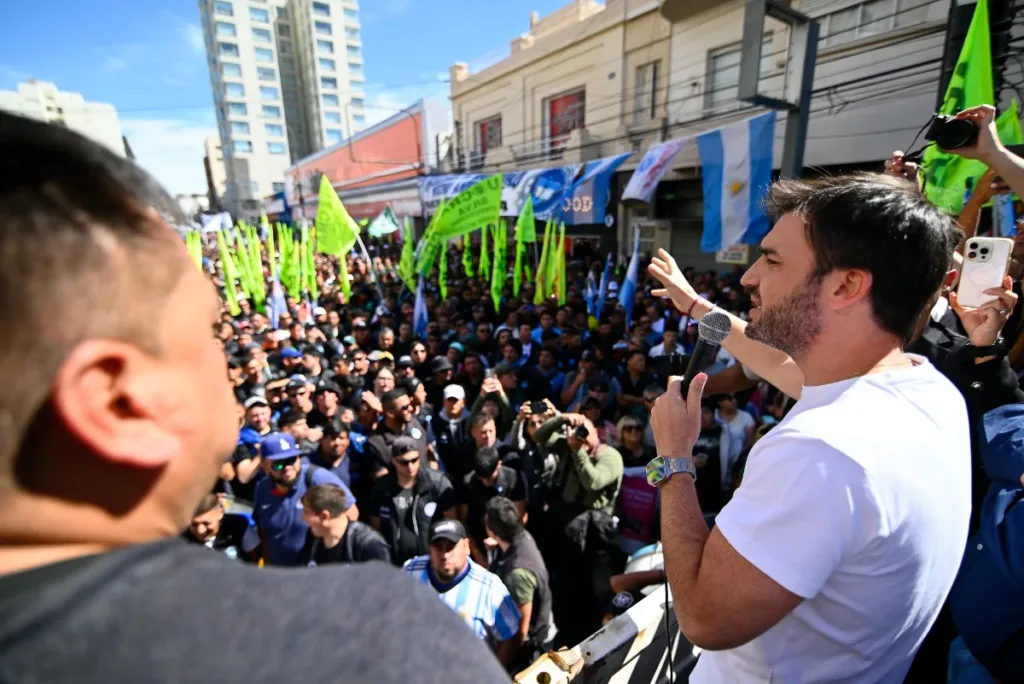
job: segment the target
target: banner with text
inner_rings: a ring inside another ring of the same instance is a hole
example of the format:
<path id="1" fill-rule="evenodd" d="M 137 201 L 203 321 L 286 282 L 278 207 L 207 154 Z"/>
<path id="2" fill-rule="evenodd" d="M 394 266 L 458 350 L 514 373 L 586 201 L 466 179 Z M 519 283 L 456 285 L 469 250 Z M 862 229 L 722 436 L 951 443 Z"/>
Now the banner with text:
<path id="1" fill-rule="evenodd" d="M 674 139 L 652 146 L 646 151 L 637 168 L 631 177 L 622 195 L 623 200 L 633 200 L 650 203 L 657 185 L 671 166 L 682 147 L 692 139 L 688 137 Z"/>

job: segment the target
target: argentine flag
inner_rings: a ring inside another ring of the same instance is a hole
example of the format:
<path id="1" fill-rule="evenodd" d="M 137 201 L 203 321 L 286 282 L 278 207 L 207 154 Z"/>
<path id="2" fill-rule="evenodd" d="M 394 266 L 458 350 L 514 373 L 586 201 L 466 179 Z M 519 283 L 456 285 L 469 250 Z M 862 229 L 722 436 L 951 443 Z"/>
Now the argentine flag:
<path id="1" fill-rule="evenodd" d="M 639 228 L 634 228 L 634 248 L 632 256 L 628 266 L 625 278 L 619 290 L 619 302 L 624 308 L 627 327 L 631 323 L 636 291 L 638 286 L 639 252 L 639 241 L 640 233 Z"/>
<path id="2" fill-rule="evenodd" d="M 699 135 L 697 141 L 702 165 L 704 201 L 704 230 L 701 245 L 702 252 L 721 251 L 739 243 L 758 244 L 770 229 L 770 222 L 761 204 L 771 183 L 776 115 L 773 110 L 762 115 Z"/>
<path id="3" fill-rule="evenodd" d="M 419 275 L 414 306 L 413 317 L 414 334 L 421 339 L 426 339 L 428 326 L 428 313 L 425 301 L 423 276 Z"/>

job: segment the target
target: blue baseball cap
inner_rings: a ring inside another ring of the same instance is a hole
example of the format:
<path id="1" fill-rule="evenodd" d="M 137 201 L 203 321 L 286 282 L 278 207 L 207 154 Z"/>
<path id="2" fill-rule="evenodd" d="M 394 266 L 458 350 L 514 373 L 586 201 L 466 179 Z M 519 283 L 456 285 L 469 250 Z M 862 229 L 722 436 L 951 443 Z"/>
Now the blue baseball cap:
<path id="1" fill-rule="evenodd" d="M 302 352 L 297 349 L 293 347 L 288 347 L 283 349 L 280 354 L 282 358 L 287 359 L 301 359 L 303 356 Z"/>
<path id="2" fill-rule="evenodd" d="M 261 453 L 263 458 L 269 461 L 291 459 L 303 453 L 297 446 L 292 436 L 286 433 L 275 432 L 267 435 L 261 440 Z"/>

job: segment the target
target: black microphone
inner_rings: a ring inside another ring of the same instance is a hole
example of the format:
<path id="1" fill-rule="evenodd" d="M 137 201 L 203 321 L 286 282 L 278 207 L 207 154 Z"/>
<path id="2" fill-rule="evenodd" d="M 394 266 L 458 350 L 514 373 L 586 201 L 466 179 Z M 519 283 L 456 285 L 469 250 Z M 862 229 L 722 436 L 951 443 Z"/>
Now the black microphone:
<path id="1" fill-rule="evenodd" d="M 698 325 L 698 338 L 681 384 L 681 390 L 684 400 L 688 397 L 689 387 L 694 377 L 708 368 L 713 364 L 720 349 L 721 343 L 727 338 L 731 331 L 731 320 L 727 314 L 718 310 L 712 310 L 703 316 Z"/>

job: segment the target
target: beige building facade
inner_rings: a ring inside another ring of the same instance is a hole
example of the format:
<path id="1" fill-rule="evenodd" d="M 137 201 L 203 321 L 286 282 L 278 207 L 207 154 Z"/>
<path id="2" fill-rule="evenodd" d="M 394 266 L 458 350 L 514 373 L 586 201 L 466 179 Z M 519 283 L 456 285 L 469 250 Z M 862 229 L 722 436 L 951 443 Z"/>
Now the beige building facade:
<path id="1" fill-rule="evenodd" d="M 634 228 L 640 228 L 643 252 L 665 246 L 697 268 L 723 268 L 718 255 L 699 252 L 704 209 L 697 144 L 687 143 L 658 187 L 653 204 L 628 207 L 616 202 L 646 147 L 666 139 L 692 137 L 764 111 L 737 99 L 745 0 L 608 0 L 604 5 L 588 0 L 573 0 L 549 17 L 529 16 L 529 31 L 511 41 L 508 58 L 472 74 L 464 62 L 451 66 L 451 97 L 457 149 L 450 171 L 510 171 L 590 160 L 628 152 L 635 153 L 620 167 L 611 191 L 617 219 L 614 226 L 576 227 L 592 234 L 613 232 L 620 255 L 629 254 Z M 793 0 L 792 6 L 816 19 L 821 30 L 805 159 L 806 171 L 875 168 L 895 149 L 904 149 L 935 108 L 949 0 Z M 770 19 L 766 22 L 762 48 L 760 93 L 777 97 L 796 74 L 789 28 Z M 776 130 L 775 165 L 780 166 L 786 113 L 780 111 Z"/>

